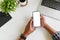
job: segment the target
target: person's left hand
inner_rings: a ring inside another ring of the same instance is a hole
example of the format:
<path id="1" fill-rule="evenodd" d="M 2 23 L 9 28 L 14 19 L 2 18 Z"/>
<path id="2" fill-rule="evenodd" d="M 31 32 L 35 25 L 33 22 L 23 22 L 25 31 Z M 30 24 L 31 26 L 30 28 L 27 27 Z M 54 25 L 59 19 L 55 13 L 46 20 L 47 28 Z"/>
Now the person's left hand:
<path id="1" fill-rule="evenodd" d="M 31 18 L 26 27 L 24 33 L 23 33 L 25 37 L 26 37 L 34 31 L 35 29 L 33 26 L 33 22 L 32 18 Z"/>

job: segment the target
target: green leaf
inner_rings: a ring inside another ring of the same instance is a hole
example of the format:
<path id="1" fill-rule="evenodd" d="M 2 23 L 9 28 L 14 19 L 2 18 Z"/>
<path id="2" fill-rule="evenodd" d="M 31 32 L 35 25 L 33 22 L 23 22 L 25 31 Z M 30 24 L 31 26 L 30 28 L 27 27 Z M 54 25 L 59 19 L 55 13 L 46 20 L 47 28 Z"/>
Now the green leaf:
<path id="1" fill-rule="evenodd" d="M 16 0 L 4 0 L 0 3 L 0 7 L 2 11 L 2 12 L 7 13 L 12 12 L 10 11 L 15 11 L 17 6 Z"/>

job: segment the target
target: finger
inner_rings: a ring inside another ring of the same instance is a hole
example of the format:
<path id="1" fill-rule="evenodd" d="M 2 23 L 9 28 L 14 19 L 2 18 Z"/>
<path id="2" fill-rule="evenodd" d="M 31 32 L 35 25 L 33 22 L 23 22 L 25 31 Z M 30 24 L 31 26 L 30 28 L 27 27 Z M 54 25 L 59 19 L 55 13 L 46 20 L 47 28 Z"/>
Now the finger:
<path id="1" fill-rule="evenodd" d="M 32 27 L 33 23 L 33 20 L 31 20 L 30 24 Z"/>
<path id="2" fill-rule="evenodd" d="M 35 27 L 33 27 L 33 18 L 30 23 L 30 29 L 31 27 L 34 31 L 35 29 Z"/>
<path id="3" fill-rule="evenodd" d="M 44 19 L 44 17 L 42 13 L 41 15 L 41 19 Z"/>
<path id="4" fill-rule="evenodd" d="M 33 20 L 31 20 L 30 25 L 31 28 L 35 28 L 33 26 Z"/>
<path id="5" fill-rule="evenodd" d="M 33 25 L 33 20 L 31 20 L 30 27 L 34 29 L 35 27 Z"/>
<path id="6" fill-rule="evenodd" d="M 41 16 L 42 17 L 44 17 L 42 13 Z"/>
<path id="7" fill-rule="evenodd" d="M 32 18 L 31 16 L 29 23 L 30 21 L 31 23 Z"/>

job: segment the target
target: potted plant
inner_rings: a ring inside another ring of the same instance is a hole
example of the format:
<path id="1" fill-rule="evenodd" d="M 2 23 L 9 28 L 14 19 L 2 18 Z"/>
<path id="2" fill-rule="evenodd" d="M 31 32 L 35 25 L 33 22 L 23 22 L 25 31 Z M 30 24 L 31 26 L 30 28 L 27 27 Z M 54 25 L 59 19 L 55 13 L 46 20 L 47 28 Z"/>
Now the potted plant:
<path id="1" fill-rule="evenodd" d="M 9 14 L 11 11 L 15 11 L 17 5 L 16 0 L 4 0 L 0 2 L 0 11 L 1 9 L 0 14 L 0 27 L 12 18 Z"/>

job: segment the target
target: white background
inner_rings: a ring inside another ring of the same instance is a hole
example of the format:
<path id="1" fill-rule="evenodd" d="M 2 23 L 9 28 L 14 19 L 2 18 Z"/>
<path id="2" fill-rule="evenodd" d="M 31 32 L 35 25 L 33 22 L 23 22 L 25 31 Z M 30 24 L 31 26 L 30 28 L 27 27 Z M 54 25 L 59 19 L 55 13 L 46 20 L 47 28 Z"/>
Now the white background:
<path id="1" fill-rule="evenodd" d="M 30 18 L 32 14 L 32 11 L 35 11 L 37 8 L 40 1 L 41 0 L 27 0 L 29 1 L 27 6 L 23 7 L 18 6 L 16 10 L 16 12 L 14 12 L 10 13 L 12 17 L 12 19 L 0 28 L 0 40 L 18 40 L 19 37 L 22 32 L 23 34 L 24 29 Z M 27 40 L 52 40 L 51 36 L 44 28 L 40 27 L 41 28 L 38 28 L 31 34 L 27 37 Z M 52 27 L 57 30 L 59 27 L 60 29 L 59 25 L 60 27 L 60 22 L 50 18 L 46 17 L 44 18 L 46 18 L 46 22 Z"/>

